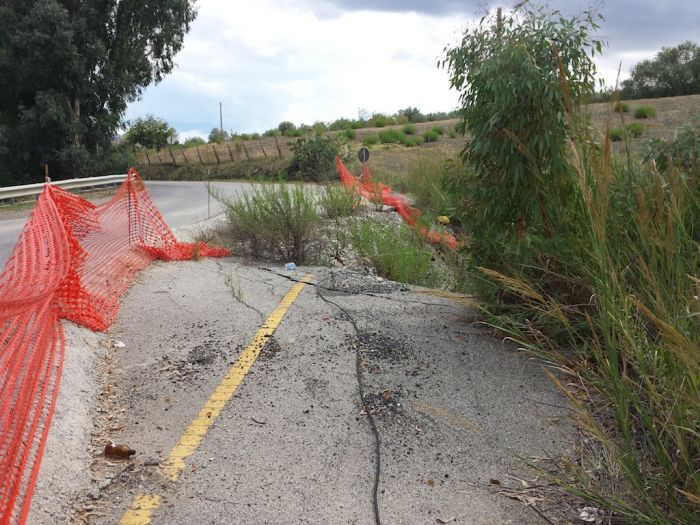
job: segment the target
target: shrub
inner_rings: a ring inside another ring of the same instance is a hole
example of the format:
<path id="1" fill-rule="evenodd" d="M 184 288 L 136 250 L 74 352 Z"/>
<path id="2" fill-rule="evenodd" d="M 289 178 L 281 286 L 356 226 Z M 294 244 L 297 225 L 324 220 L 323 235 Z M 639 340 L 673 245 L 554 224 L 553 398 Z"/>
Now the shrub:
<path id="1" fill-rule="evenodd" d="M 460 92 L 461 129 L 468 129 L 471 136 L 463 154 L 470 160 L 468 174 L 471 187 L 466 197 L 471 199 L 472 212 L 462 217 L 470 235 L 470 260 L 475 267 L 499 268 L 532 264 L 536 247 L 555 238 L 557 224 L 554 213 L 571 203 L 574 191 L 573 182 L 565 175 L 568 164 L 567 143 L 575 132 L 569 128 L 572 107 L 593 90 L 595 67 L 593 56 L 603 45 L 590 36 L 598 28 L 590 13 L 568 19 L 555 12 L 522 2 L 510 18 L 500 25 L 494 18 L 486 18 L 475 28 L 467 30 L 458 46 L 447 50 L 444 63 L 450 70 L 451 85 Z M 566 72 L 567 93 L 562 92 L 561 71 Z"/>
<path id="2" fill-rule="evenodd" d="M 316 135 L 312 137 L 299 139 L 291 144 L 293 155 L 287 170 L 288 175 L 293 178 L 309 179 L 318 182 L 335 177 L 335 157 L 341 154 L 341 149 L 339 143 L 334 139 Z"/>
<path id="3" fill-rule="evenodd" d="M 239 242 L 245 250 L 254 257 L 270 258 L 285 261 L 292 261 L 298 264 L 305 262 L 308 256 L 308 248 L 315 235 L 320 220 L 316 207 L 314 196 L 300 185 L 290 187 L 283 183 L 259 186 L 234 198 L 227 198 L 215 193 L 215 196 L 224 206 L 228 220 L 229 232 L 235 241 Z"/>
<path id="4" fill-rule="evenodd" d="M 403 132 L 407 135 L 412 135 L 416 134 L 417 130 L 417 127 L 413 124 L 407 124 L 403 126 Z"/>
<path id="5" fill-rule="evenodd" d="M 450 130 L 448 134 L 449 138 L 453 139 L 457 137 L 457 133 L 454 130 Z"/>
<path id="6" fill-rule="evenodd" d="M 380 140 L 378 136 L 374 134 L 370 135 L 368 135 L 364 137 L 362 142 L 364 146 L 370 146 L 378 144 Z"/>
<path id="7" fill-rule="evenodd" d="M 658 139 L 652 140 L 649 145 L 649 151 L 645 158 L 646 163 L 653 158 L 660 170 L 667 171 L 671 165 L 675 165 L 685 173 L 691 176 L 700 176 L 700 116 L 698 116 L 694 127 L 690 125 L 686 125 L 673 140 L 669 141 Z"/>
<path id="8" fill-rule="evenodd" d="M 439 126 L 436 126 L 432 128 L 432 132 L 433 131 L 439 135 L 441 136 L 444 134 L 444 130 L 443 127 Z"/>
<path id="9" fill-rule="evenodd" d="M 404 136 L 402 138 L 402 144 L 407 147 L 414 147 L 418 145 L 419 143 L 417 139 L 420 137 L 416 137 Z"/>
<path id="10" fill-rule="evenodd" d="M 613 105 L 613 110 L 618 113 L 628 113 L 630 109 L 630 107 L 628 103 L 618 101 Z"/>
<path id="11" fill-rule="evenodd" d="M 329 131 L 340 131 L 351 128 L 352 120 L 345 118 L 340 118 L 330 123 L 328 127 Z"/>
<path id="12" fill-rule="evenodd" d="M 351 243 L 359 255 L 375 268 L 378 274 L 394 281 L 425 286 L 430 286 L 437 282 L 439 277 L 432 263 L 434 252 L 423 244 L 413 231 L 404 225 L 386 224 L 373 220 L 355 221 L 351 227 L 350 234 Z"/>
<path id="13" fill-rule="evenodd" d="M 355 140 L 357 135 L 355 130 L 348 128 L 338 133 L 338 137 L 342 140 Z"/>
<path id="14" fill-rule="evenodd" d="M 289 121 L 283 121 L 281 122 L 280 122 L 277 129 L 282 135 L 286 135 L 290 132 L 294 130 L 296 130 L 296 125 L 293 123 Z"/>
<path id="15" fill-rule="evenodd" d="M 440 136 L 436 131 L 432 130 L 426 132 L 423 136 L 425 142 L 435 142 L 439 140 Z"/>
<path id="16" fill-rule="evenodd" d="M 205 140 L 199 137 L 192 137 L 190 138 L 189 138 L 184 142 L 183 147 L 188 148 L 190 148 L 206 144 Z"/>
<path id="17" fill-rule="evenodd" d="M 626 125 L 626 130 L 629 136 L 636 138 L 641 137 L 644 132 L 645 128 L 644 124 L 638 122 L 634 122 Z"/>
<path id="18" fill-rule="evenodd" d="M 621 128 L 609 128 L 608 135 L 609 139 L 613 142 L 617 142 L 622 141 L 626 138 L 627 134 L 625 129 Z"/>
<path id="19" fill-rule="evenodd" d="M 311 128 L 312 131 L 317 134 L 321 134 L 327 131 L 328 131 L 328 127 L 325 123 L 321 122 L 315 122 Z"/>
<path id="20" fill-rule="evenodd" d="M 353 215 L 357 210 L 361 204 L 361 200 L 359 196 L 354 190 L 343 185 L 335 184 L 329 184 L 324 187 L 319 199 L 319 206 L 322 212 L 326 217 L 331 219 Z"/>
<path id="21" fill-rule="evenodd" d="M 644 105 L 636 108 L 635 111 L 635 117 L 639 119 L 645 119 L 652 118 L 656 116 L 656 112 L 654 106 Z"/>
<path id="22" fill-rule="evenodd" d="M 385 144 L 392 143 L 397 143 L 401 142 L 402 134 L 398 130 L 394 129 L 387 129 L 379 132 L 378 136 L 381 143 Z"/>
<path id="23" fill-rule="evenodd" d="M 374 114 L 367 124 L 371 127 L 382 128 L 391 123 L 389 119 L 386 115 L 380 114 Z"/>

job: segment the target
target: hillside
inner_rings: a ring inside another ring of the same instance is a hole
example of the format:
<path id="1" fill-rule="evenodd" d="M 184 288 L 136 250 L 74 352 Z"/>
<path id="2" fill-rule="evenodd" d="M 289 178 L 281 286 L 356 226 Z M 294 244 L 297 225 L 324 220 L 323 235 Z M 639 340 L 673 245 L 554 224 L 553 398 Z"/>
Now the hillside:
<path id="1" fill-rule="evenodd" d="M 700 117 L 700 95 L 628 101 L 631 110 L 623 115 L 611 112 L 611 105 L 607 103 L 590 104 L 587 109 L 594 122 L 600 130 L 604 130 L 608 121 L 611 128 L 623 127 L 620 118 L 624 118 L 624 123 L 641 122 L 645 128 L 641 137 L 633 140 L 638 143 L 650 138 L 671 139 L 679 129 Z M 298 139 L 290 137 L 262 137 L 256 140 L 235 140 L 217 144 L 208 144 L 193 148 L 183 149 L 166 149 L 155 152 L 137 152 L 136 160 L 138 167 L 153 166 L 215 165 L 258 159 L 270 159 L 287 157 L 292 154 L 291 145 Z M 458 121 L 452 119 L 441 121 L 416 123 L 416 135 L 421 136 L 427 131 L 439 126 L 446 131 L 436 143 L 423 143 L 419 149 L 441 146 L 459 148 L 465 140 L 458 134 L 451 139 L 449 133 Z M 400 130 L 404 125 L 395 125 L 382 128 L 364 128 L 355 130 L 356 136 L 350 143 L 351 148 L 359 148 L 366 137 L 378 134 L 381 130 L 394 129 Z M 649 119 L 636 119 L 633 114 L 636 108 L 643 105 L 655 107 L 656 117 Z M 376 144 L 372 149 L 385 149 L 385 144 Z M 326 132 L 327 136 L 335 136 L 339 132 Z M 391 144 L 392 148 L 403 147 Z"/>

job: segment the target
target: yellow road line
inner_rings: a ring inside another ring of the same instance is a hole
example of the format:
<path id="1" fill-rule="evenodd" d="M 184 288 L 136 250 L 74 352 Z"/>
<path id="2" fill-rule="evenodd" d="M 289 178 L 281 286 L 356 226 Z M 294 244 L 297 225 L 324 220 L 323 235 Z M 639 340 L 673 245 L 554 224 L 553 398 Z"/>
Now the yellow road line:
<path id="1" fill-rule="evenodd" d="M 258 330 L 249 346 L 244 350 L 211 395 L 197 416 L 185 431 L 178 442 L 170 452 L 161 468 L 161 474 L 175 482 L 186 467 L 185 459 L 197 450 L 203 438 L 233 395 L 269 339 L 281 322 L 286 313 L 306 285 L 314 276 L 309 274 L 303 277 L 301 282 L 293 285 L 274 310 Z M 150 523 L 153 511 L 160 506 L 160 495 L 136 495 L 130 508 L 120 520 L 120 525 L 146 525 Z"/>
<path id="2" fill-rule="evenodd" d="M 120 525 L 144 525 L 150 523 L 153 511 L 160 506 L 161 498 L 157 495 L 145 494 L 147 495 L 137 495 L 134 500 L 130 509 L 124 515 L 120 521 Z"/>

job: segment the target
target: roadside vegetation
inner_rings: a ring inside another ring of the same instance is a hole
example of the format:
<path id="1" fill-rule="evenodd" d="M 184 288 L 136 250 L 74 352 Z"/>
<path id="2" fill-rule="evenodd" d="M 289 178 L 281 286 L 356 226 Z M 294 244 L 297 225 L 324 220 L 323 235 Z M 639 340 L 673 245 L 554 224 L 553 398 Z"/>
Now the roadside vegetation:
<path id="1" fill-rule="evenodd" d="M 473 136 L 465 151 L 464 207 L 457 213 L 470 238 L 465 253 L 472 286 L 482 301 L 482 314 L 494 328 L 556 365 L 560 372 L 551 376 L 572 403 L 583 438 L 576 456 L 563 459 L 544 474 L 588 505 L 600 509 L 602 519 L 610 523 L 695 524 L 700 507 L 700 314 L 698 269 L 700 265 L 700 187 L 698 183 L 697 131 L 689 130 L 673 142 L 657 142 L 650 156 L 656 163 L 642 163 L 634 153 L 619 158 L 611 153 L 612 133 L 597 137 L 578 106 L 592 89 L 593 57 L 601 45 L 589 36 L 596 27 L 596 18 L 567 19 L 524 5 L 517 17 L 498 24 L 491 20 L 464 36 L 461 46 L 445 50 L 453 87 L 460 91 L 464 124 Z M 515 70 L 522 82 L 504 85 Z M 622 139 L 634 130 L 624 129 Z M 526 119 L 523 108 L 532 108 Z"/>

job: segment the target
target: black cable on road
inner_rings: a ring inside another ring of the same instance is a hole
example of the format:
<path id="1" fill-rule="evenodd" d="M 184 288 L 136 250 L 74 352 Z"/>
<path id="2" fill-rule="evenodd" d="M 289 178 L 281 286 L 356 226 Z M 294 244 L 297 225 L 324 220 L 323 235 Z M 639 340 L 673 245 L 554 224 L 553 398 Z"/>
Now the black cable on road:
<path id="1" fill-rule="evenodd" d="M 378 490 L 381 471 L 381 461 L 380 438 L 375 419 L 370 410 L 366 402 L 365 395 L 365 386 L 362 378 L 360 344 L 360 331 L 355 320 L 345 308 L 325 297 L 321 292 L 322 287 L 321 283 L 329 279 L 330 277 L 317 282 L 315 287 L 319 298 L 325 302 L 338 308 L 352 325 L 355 331 L 357 338 L 357 342 L 355 346 L 355 361 L 356 375 L 360 399 L 374 436 L 375 452 L 375 476 L 373 488 L 373 507 L 376 525 L 381 525 L 378 498 Z"/>

